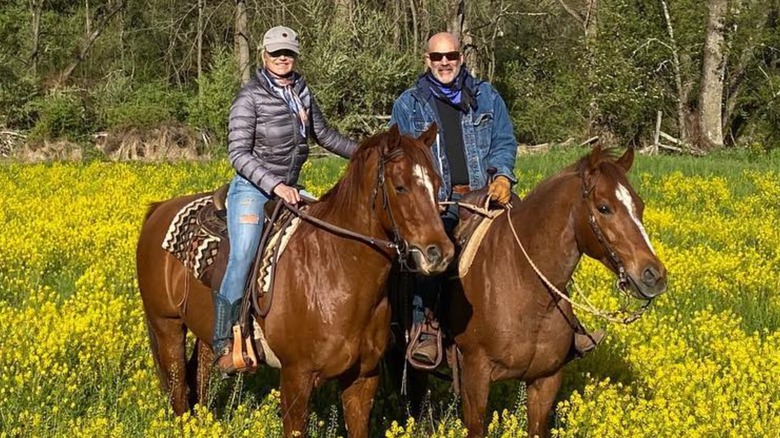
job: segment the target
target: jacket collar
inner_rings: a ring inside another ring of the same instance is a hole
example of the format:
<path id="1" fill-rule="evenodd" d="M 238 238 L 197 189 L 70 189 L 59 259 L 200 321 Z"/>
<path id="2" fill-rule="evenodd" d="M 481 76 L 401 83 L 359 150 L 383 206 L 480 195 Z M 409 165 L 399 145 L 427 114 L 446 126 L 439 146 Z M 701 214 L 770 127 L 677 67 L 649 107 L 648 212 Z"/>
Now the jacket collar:
<path id="1" fill-rule="evenodd" d="M 265 78 L 262 73 L 262 67 L 256 70 L 255 74 L 255 78 L 263 90 L 264 90 L 271 94 L 275 95 L 276 92 L 272 89 Z M 295 94 L 301 95 L 302 91 L 306 88 L 306 83 L 304 77 L 297 72 L 292 73 L 295 77 L 295 83 L 293 86 L 293 90 L 297 93 Z"/>

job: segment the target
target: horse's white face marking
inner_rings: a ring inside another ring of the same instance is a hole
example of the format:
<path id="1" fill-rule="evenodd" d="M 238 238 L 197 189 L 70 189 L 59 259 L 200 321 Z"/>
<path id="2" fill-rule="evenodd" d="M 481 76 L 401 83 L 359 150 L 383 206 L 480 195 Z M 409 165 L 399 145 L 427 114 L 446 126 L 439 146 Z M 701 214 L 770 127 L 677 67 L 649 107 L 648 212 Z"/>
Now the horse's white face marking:
<path id="1" fill-rule="evenodd" d="M 433 182 L 430 176 L 426 170 L 423 166 L 419 164 L 415 164 L 413 168 L 413 174 L 418 184 L 424 187 L 429 194 L 434 203 L 436 202 L 434 193 L 434 189 Z"/>
<path id="2" fill-rule="evenodd" d="M 636 208 L 630 193 L 628 189 L 620 183 L 616 190 L 616 197 L 623 203 L 630 214 L 631 217 L 639 229 L 651 251 L 655 254 L 655 252 L 644 227 L 637 217 Z"/>

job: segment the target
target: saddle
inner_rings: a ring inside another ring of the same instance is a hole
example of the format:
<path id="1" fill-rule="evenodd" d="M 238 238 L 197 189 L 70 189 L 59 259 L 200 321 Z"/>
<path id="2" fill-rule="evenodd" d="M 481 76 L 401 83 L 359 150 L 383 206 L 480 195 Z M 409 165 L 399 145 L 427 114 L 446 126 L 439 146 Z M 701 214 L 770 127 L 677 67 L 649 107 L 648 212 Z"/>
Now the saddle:
<path id="1" fill-rule="evenodd" d="M 454 348 L 445 348 L 444 344 L 450 342 L 451 336 L 447 336 L 447 327 L 442 327 L 437 316 L 441 316 L 448 303 L 446 293 L 442 294 L 436 291 L 436 302 L 444 305 L 436 305 L 432 312 L 426 311 L 424 324 L 414 327 L 410 318 L 401 324 L 408 335 L 405 355 L 407 362 L 415 368 L 428 371 L 437 369 L 446 356 L 451 368 L 456 369 L 457 365 L 454 361 L 458 355 Z M 502 213 L 497 211 L 496 215 L 486 216 L 464 207 L 459 207 L 459 224 L 453 232 L 453 238 L 456 248 L 457 265 L 453 264 L 439 281 L 441 283 L 464 276 L 470 267 L 475 255 L 494 219 Z M 408 285 L 413 285 L 415 281 L 407 281 L 405 288 L 396 287 L 395 292 L 403 296 L 394 302 L 407 304 L 403 309 L 394 309 L 394 314 L 398 313 L 411 312 L 411 302 L 414 292 Z M 468 193 L 459 201 L 464 204 L 483 205 L 487 195 L 487 188 Z M 426 361 L 418 360 L 417 356 L 426 357 Z M 411 274 L 398 273 L 402 276 Z"/>
<path id="2" fill-rule="evenodd" d="M 276 368 L 281 365 L 266 343 L 264 334 L 256 319 L 266 317 L 272 304 L 275 263 L 298 224 L 298 218 L 277 200 L 266 202 L 263 233 L 243 298 L 238 324 L 233 329 L 233 358 L 237 369 L 252 373 L 261 360 Z M 219 287 L 214 282 L 216 269 L 224 270 L 228 257 L 217 258 L 221 251 L 226 251 L 229 244 L 227 225 L 227 194 L 229 185 L 224 185 L 211 194 L 205 194 L 183 207 L 174 218 L 164 239 L 162 247 L 170 252 L 186 266 L 201 283 L 213 289 Z M 186 311 L 188 289 L 179 306 L 181 312 Z M 313 200 L 305 199 L 303 209 Z M 258 342 L 260 348 L 255 347 L 254 339 Z M 259 308 L 261 299 L 266 304 Z"/>

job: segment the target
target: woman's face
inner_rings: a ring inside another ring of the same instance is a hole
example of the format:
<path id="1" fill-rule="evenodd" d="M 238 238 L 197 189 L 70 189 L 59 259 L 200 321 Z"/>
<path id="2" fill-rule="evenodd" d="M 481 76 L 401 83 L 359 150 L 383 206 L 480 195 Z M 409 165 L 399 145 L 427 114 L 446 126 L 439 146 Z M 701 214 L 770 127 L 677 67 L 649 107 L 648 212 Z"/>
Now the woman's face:
<path id="1" fill-rule="evenodd" d="M 263 59 L 265 68 L 277 76 L 286 76 L 294 70 L 296 60 L 298 55 L 292 50 L 283 49 L 272 52 L 264 51 L 263 54 Z"/>

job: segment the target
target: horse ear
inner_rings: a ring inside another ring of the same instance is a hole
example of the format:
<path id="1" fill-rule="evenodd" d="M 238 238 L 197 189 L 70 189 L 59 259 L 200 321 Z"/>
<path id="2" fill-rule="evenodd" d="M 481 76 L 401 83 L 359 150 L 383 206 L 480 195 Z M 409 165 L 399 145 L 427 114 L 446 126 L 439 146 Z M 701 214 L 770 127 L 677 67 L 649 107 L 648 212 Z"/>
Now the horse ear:
<path id="1" fill-rule="evenodd" d="M 623 168 L 625 172 L 628 172 L 632 166 L 634 158 L 634 149 L 631 147 L 629 147 L 620 158 L 616 161 L 617 165 Z"/>
<path id="2" fill-rule="evenodd" d="M 400 139 L 400 132 L 397 124 L 393 124 L 389 130 L 386 138 L 385 139 L 384 153 L 387 153 L 395 147 L 399 143 Z"/>
<path id="3" fill-rule="evenodd" d="M 428 147 L 429 147 L 434 143 L 438 130 L 436 123 L 434 121 L 429 127 L 429 128 L 418 137 L 417 140 L 420 141 Z"/>
<path id="4" fill-rule="evenodd" d="M 588 167 L 591 169 L 595 169 L 600 161 L 602 160 L 603 150 L 601 143 L 597 143 L 592 149 L 588 157 Z"/>
<path id="5" fill-rule="evenodd" d="M 597 143 L 592 149 L 591 151 L 583 162 L 580 168 L 580 172 L 584 183 L 584 187 L 586 191 L 590 191 L 593 187 L 598 173 L 598 165 L 602 158 L 602 148 L 600 143 Z"/>

